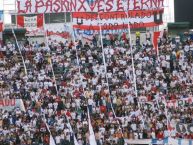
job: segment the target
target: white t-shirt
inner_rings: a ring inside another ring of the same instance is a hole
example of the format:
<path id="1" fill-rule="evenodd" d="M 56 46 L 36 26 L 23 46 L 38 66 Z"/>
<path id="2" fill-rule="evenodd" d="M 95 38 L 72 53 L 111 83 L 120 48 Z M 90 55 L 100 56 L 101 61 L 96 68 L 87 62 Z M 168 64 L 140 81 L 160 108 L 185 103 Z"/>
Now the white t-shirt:
<path id="1" fill-rule="evenodd" d="M 55 139 L 57 144 L 61 143 L 60 142 L 61 138 L 60 136 L 56 136 L 56 138 Z"/>

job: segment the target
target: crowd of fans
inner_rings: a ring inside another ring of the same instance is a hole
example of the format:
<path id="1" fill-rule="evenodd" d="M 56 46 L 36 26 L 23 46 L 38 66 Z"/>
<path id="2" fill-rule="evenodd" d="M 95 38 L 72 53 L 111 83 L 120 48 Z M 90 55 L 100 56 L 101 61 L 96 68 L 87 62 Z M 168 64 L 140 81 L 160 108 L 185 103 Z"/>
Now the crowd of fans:
<path id="1" fill-rule="evenodd" d="M 188 124 L 193 123 L 193 111 L 192 102 L 187 103 L 185 106 L 171 106 L 165 105 L 170 101 L 181 100 L 193 97 L 193 40 L 188 38 L 181 42 L 177 39 L 171 39 L 165 31 L 159 40 L 159 55 L 155 50 L 151 42 L 151 34 L 147 31 L 146 38 L 147 41 L 141 44 L 139 35 L 135 46 L 130 46 L 128 37 L 125 32 L 121 36 L 117 34 L 108 34 L 103 37 L 103 44 L 97 35 L 93 37 L 93 41 L 84 43 L 80 40 L 61 42 L 49 39 L 47 43 L 38 44 L 37 42 L 27 43 L 19 46 L 21 55 L 17 46 L 12 43 L 7 43 L 5 47 L 0 48 L 0 72 L 1 92 L 0 99 L 22 99 L 25 107 L 26 111 L 16 108 L 12 111 L 0 110 L 0 142 L 4 145 L 21 145 L 31 145 L 49 144 L 50 139 L 50 135 L 52 135 L 57 145 L 67 145 L 74 144 L 74 135 L 79 145 L 89 145 L 90 130 L 88 117 L 90 116 L 93 129 L 97 145 L 119 144 L 120 145 L 124 144 L 124 139 L 162 139 L 167 137 L 193 139 L 193 134 L 189 133 L 180 133 L 171 128 L 172 124 L 183 123 Z M 25 65 L 21 62 L 23 58 Z"/>

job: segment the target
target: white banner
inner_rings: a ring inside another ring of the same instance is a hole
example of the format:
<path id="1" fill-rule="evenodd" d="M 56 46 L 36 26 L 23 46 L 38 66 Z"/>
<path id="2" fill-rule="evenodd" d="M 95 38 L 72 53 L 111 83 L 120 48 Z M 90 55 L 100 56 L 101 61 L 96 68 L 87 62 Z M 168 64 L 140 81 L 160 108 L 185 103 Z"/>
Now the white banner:
<path id="1" fill-rule="evenodd" d="M 45 26 L 45 30 L 47 33 L 48 38 L 52 40 L 56 40 L 58 42 L 62 41 L 63 42 L 64 42 L 71 39 L 72 37 L 72 31 L 73 33 L 72 26 L 69 24 L 60 23 L 56 23 L 54 24 L 46 24 Z"/>
<path id="2" fill-rule="evenodd" d="M 23 111 L 25 111 L 25 109 L 22 99 L 0 99 L 0 109 L 7 110 L 7 111 L 11 111 L 15 109 L 15 108 L 19 108 Z"/>
<path id="3" fill-rule="evenodd" d="M 164 0 L 18 0 L 16 1 L 17 5 L 17 9 L 19 14 L 43 13 L 50 13 L 69 12 L 105 12 L 120 11 L 124 11 L 124 9 L 129 10 L 142 10 L 159 9 L 164 7 Z"/>
<path id="4" fill-rule="evenodd" d="M 37 29 L 37 16 L 32 16 L 34 17 L 24 17 L 24 26 L 28 31 L 32 31 Z"/>

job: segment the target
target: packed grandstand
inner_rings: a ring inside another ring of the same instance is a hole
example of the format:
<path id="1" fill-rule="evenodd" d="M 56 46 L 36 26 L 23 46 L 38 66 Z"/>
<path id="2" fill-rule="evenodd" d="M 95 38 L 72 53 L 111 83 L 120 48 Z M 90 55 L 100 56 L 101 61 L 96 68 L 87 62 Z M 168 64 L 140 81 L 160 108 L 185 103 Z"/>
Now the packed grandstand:
<path id="1" fill-rule="evenodd" d="M 193 32 L 183 25 L 174 32 L 177 24 L 170 31 L 169 28 L 162 30 L 159 26 L 165 24 L 163 20 L 165 5 L 165 0 L 58 0 L 15 0 L 16 10 L 11 13 L 12 17 L 11 23 L 8 28 L 4 23 L 7 14 L 0 10 L 0 145 L 139 145 L 193 145 L 193 140 Z"/>
<path id="2" fill-rule="evenodd" d="M 134 45 L 131 53 L 128 36 L 124 33 L 122 34 L 106 35 L 101 42 L 98 35 L 94 36 L 91 42 L 84 43 L 80 40 L 61 42 L 49 39 L 47 43 L 38 44 L 37 42 L 32 42 L 26 41 L 22 44 L 8 42 L 5 46 L 0 48 L 1 78 L 1 98 L 6 99 L 13 99 L 17 100 L 22 99 L 22 105 L 10 111 L 0 110 L 1 117 L 0 122 L 1 145 L 46 145 L 50 144 L 50 140 L 54 141 L 57 145 L 68 145 L 73 144 L 88 145 L 93 128 L 94 135 L 97 145 L 121 145 L 130 140 L 156 139 L 161 140 L 168 138 L 179 139 L 186 139 L 191 141 L 193 137 L 191 126 L 177 129 L 172 125 L 185 124 L 190 124 L 193 122 L 192 118 L 193 68 L 193 40 L 188 37 L 180 42 L 171 39 L 165 31 L 159 38 L 159 57 L 151 43 L 151 35 L 146 32 L 146 41 L 141 44 Z M 1 105 L 13 104 L 18 102 L 6 102 L 1 101 Z M 136 70 L 133 73 L 132 62 Z"/>

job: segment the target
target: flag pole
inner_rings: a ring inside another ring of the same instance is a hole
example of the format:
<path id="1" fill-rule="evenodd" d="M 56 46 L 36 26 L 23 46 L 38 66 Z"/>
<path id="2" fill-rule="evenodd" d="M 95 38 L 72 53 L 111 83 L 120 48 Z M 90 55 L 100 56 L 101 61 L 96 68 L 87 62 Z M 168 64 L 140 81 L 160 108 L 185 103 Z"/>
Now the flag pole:
<path id="1" fill-rule="evenodd" d="M 80 66 L 80 61 L 79 60 L 78 53 L 76 45 L 76 40 L 73 27 L 73 20 L 72 13 L 73 15 L 72 11 L 70 14 L 71 20 L 72 31 L 72 35 L 74 46 L 76 51 L 76 55 L 77 63 L 79 71 L 79 76 L 81 80 L 82 85 L 83 83 L 82 84 L 83 81 L 82 80 Z M 74 140 L 74 145 L 79 145 L 75 135 L 70 124 L 69 120 L 68 119 L 69 125 L 69 129 L 70 127 L 71 132 L 73 132 Z M 83 90 L 84 92 L 84 87 Z"/>
<path id="2" fill-rule="evenodd" d="M 127 4 L 125 4 L 124 9 L 125 13 L 127 17 L 127 21 L 129 22 L 127 22 L 128 28 L 129 40 L 130 46 L 129 44 L 131 53 L 132 64 L 133 78 L 135 93 L 136 100 L 138 97 L 137 86 L 136 82 L 136 78 L 135 69 L 134 62 L 133 49 L 131 37 L 131 31 L 129 21 L 129 16 L 127 8 Z M 138 106 L 140 109 L 140 105 L 138 101 Z M 122 0 L 123 2 L 124 5 L 124 0 Z"/>
<path id="3" fill-rule="evenodd" d="M 128 6 L 126 3 L 124 6 L 124 10 L 127 17 L 127 22 L 128 20 L 127 24 L 128 26 L 129 40 L 130 46 L 129 44 L 131 53 L 132 64 L 133 78 L 135 92 L 135 96 L 137 101 L 138 108 L 140 111 L 142 116 L 143 116 L 143 113 L 141 111 L 141 107 L 139 102 L 137 89 L 136 76 L 135 71 L 136 73 L 134 63 L 133 49 L 131 37 L 131 29 L 129 21 Z M 143 118 L 141 119 L 142 121 L 143 127 L 144 125 L 144 120 Z M 122 0 L 123 2 L 124 4 L 124 0 Z"/>
<path id="4" fill-rule="evenodd" d="M 78 58 L 78 53 L 76 45 L 76 40 L 73 26 L 73 21 L 72 12 L 70 13 L 71 19 L 72 31 L 72 35 L 74 46 L 76 51 L 76 55 L 77 63 L 79 70 L 79 75 L 81 76 L 80 65 L 79 56 Z M 83 77 L 81 77 L 81 78 L 82 78 Z"/>
<path id="5" fill-rule="evenodd" d="M 49 51 L 50 59 L 50 63 L 49 61 L 51 68 L 52 72 L 55 84 L 55 88 L 58 96 L 58 91 L 56 79 L 54 71 L 52 62 L 52 58 L 50 53 Z M 45 37 L 46 47 L 49 47 L 48 42 L 47 29 L 46 31 L 45 24 L 45 13 L 43 13 L 43 27 L 44 31 L 45 35 L 44 33 Z"/>
<path id="6" fill-rule="evenodd" d="M 20 46 L 19 46 L 17 38 L 15 34 L 13 26 L 11 26 L 12 30 L 12 33 L 16 42 L 16 44 L 17 46 L 22 59 L 22 62 L 24 66 L 25 75 L 28 77 L 27 68 L 26 67 L 24 58 L 22 54 Z"/>
<path id="7" fill-rule="evenodd" d="M 100 21 L 100 14 L 98 11 L 98 21 L 99 29 L 100 33 L 99 31 L 100 35 L 100 38 L 102 50 L 103 61 L 105 69 L 105 75 L 108 87 L 110 102 L 112 111 L 115 118 L 117 118 L 117 117 L 112 104 L 111 96 L 110 93 L 111 95 L 110 91 L 108 79 L 107 74 L 107 67 L 105 59 L 104 50 L 103 42 L 102 33 L 102 29 Z M 121 130 L 121 134 L 123 138 L 123 133 L 122 128 L 118 120 L 117 121 L 117 122 Z"/>
<path id="8" fill-rule="evenodd" d="M 98 20 L 99 28 L 100 38 L 102 51 L 103 61 L 105 69 L 105 74 L 108 87 L 109 95 L 110 99 L 111 99 L 110 95 L 110 91 L 108 79 L 107 74 L 107 67 L 104 53 L 104 48 L 103 44 L 102 31 L 101 25 L 100 22 L 101 24 L 100 19 L 100 13 L 98 13 Z M 111 101 L 111 109 L 112 107 L 113 114 L 115 117 L 116 118 L 117 117 L 114 110 L 112 103 Z"/>

